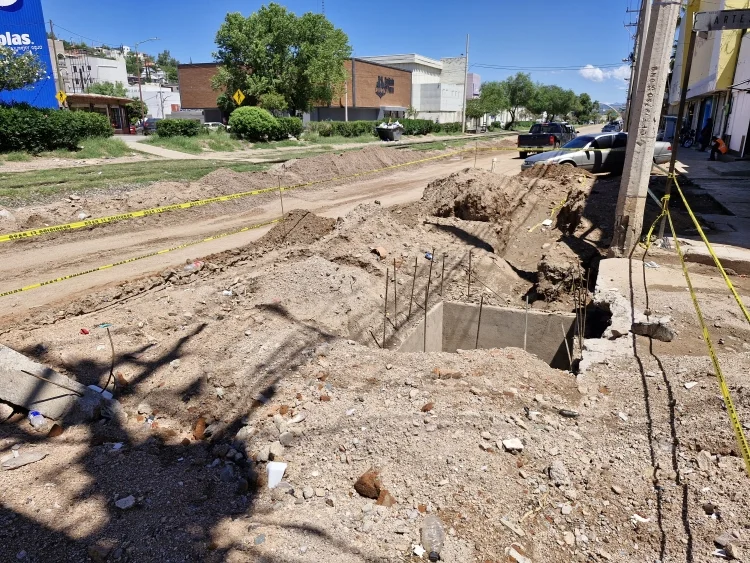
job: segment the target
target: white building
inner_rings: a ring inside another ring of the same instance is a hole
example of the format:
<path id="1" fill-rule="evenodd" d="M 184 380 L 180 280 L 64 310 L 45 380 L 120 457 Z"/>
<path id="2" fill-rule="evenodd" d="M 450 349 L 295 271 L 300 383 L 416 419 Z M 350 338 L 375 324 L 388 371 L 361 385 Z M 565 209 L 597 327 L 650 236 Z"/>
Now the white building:
<path id="1" fill-rule="evenodd" d="M 157 84 L 143 84 L 142 87 L 143 102 L 147 105 L 148 109 L 147 117 L 160 118 L 164 118 L 173 113 L 181 110 L 181 99 L 179 91 Z M 134 86 L 127 86 L 127 96 L 133 98 L 140 98 L 139 86 Z"/>
<path id="2" fill-rule="evenodd" d="M 94 84 L 106 82 L 127 84 L 127 75 L 125 59 L 123 55 L 116 51 L 111 51 L 112 56 L 93 56 L 81 51 L 68 52 L 64 49 L 63 42 L 58 40 L 54 41 L 48 40 L 50 44 L 50 49 L 57 90 L 63 90 L 69 93 L 85 93 L 88 87 Z M 60 77 L 64 83 L 61 88 Z"/>
<path id="3" fill-rule="evenodd" d="M 731 108 L 729 112 L 725 138 L 728 144 L 728 148 L 735 154 L 742 156 L 750 155 L 750 92 L 747 91 L 750 87 L 750 34 L 742 36 L 734 78 L 735 87 L 731 91 L 731 100 L 727 107 Z"/>
<path id="4" fill-rule="evenodd" d="M 412 107 L 416 109 L 418 119 L 428 119 L 442 123 L 456 122 L 460 121 L 463 108 L 463 94 L 466 71 L 465 58 L 461 57 L 436 60 L 416 54 L 402 54 L 381 56 L 359 57 L 363 60 L 411 71 L 412 79 Z"/>

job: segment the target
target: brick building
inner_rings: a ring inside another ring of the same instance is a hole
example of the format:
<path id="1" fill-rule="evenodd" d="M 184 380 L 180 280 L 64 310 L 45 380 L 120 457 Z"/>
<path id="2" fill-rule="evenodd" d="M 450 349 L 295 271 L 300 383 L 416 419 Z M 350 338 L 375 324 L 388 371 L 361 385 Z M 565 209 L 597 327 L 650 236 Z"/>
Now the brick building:
<path id="1" fill-rule="evenodd" d="M 197 64 L 182 64 L 178 66 L 178 72 L 181 97 L 181 105 L 183 110 L 203 110 L 205 122 L 221 122 L 223 116 L 217 105 L 218 92 L 212 89 L 211 80 L 216 73 L 219 65 L 215 63 L 201 63 Z"/>
<path id="2" fill-rule="evenodd" d="M 391 117 L 403 117 L 411 103 L 412 91 L 411 71 L 353 58 L 344 62 L 347 75 L 345 94 L 328 105 L 313 108 L 310 114 L 305 114 L 305 120 L 319 121 L 328 120 L 344 120 L 348 113 L 348 120 L 373 120 Z M 219 93 L 211 88 L 211 79 L 217 73 L 218 63 L 180 64 L 178 68 L 182 106 L 182 110 L 204 110 L 205 121 L 222 121 L 222 114 L 215 103 Z"/>

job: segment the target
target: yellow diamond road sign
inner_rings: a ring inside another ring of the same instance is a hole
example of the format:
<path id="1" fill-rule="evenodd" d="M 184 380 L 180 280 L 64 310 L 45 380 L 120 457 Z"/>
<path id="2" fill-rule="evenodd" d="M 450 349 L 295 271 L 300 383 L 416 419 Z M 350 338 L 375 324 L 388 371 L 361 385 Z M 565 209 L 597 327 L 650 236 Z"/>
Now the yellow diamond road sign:
<path id="1" fill-rule="evenodd" d="M 59 104 L 65 104 L 67 97 L 66 93 L 63 91 L 59 91 L 56 96 L 57 100 L 61 103 Z"/>
<path id="2" fill-rule="evenodd" d="M 237 104 L 238 105 L 242 105 L 242 104 L 246 97 L 243 93 L 243 92 L 238 89 L 234 94 L 232 98 Z"/>

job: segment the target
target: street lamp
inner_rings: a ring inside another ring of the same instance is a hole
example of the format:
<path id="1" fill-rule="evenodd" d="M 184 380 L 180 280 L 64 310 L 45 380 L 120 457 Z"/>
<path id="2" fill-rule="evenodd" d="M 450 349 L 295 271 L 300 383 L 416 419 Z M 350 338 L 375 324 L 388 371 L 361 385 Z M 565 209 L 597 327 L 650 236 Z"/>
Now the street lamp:
<path id="1" fill-rule="evenodd" d="M 137 77 L 138 81 L 140 102 L 141 120 L 142 122 L 144 118 L 143 105 L 142 85 L 141 80 L 141 67 L 139 63 L 138 66 Z M 139 45 L 147 42 L 159 40 L 158 36 L 144 40 L 135 43 L 134 49 L 135 53 L 136 61 L 139 61 L 138 52 L 138 47 Z"/>

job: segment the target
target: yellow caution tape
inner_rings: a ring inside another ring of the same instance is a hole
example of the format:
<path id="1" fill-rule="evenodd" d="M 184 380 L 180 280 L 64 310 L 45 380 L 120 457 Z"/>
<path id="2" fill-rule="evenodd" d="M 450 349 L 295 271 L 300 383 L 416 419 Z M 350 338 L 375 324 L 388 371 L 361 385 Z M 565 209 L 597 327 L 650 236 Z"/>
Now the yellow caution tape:
<path id="1" fill-rule="evenodd" d="M 41 228 L 5 234 L 0 235 L 0 243 L 35 237 L 47 234 L 64 232 L 101 225 L 173 211 L 193 208 L 221 202 L 226 202 L 243 198 L 260 195 L 277 191 L 287 191 L 329 182 L 333 182 L 360 177 L 394 169 L 441 159 L 476 150 L 483 151 L 509 151 L 518 152 L 517 148 L 493 147 L 483 147 L 458 150 L 439 155 L 356 173 L 302 183 L 289 186 L 271 187 L 175 204 L 98 218 L 89 219 Z M 553 150 L 549 147 L 536 147 L 541 152 Z M 577 151 L 581 149 L 563 149 Z"/>
<path id="2" fill-rule="evenodd" d="M 675 247 L 681 262 L 683 273 L 687 283 L 689 292 L 694 305 L 711 360 L 715 370 L 723 400 L 743 458 L 748 475 L 750 475 L 750 448 L 747 443 L 741 423 L 731 398 L 727 383 L 722 371 L 714 348 L 693 287 L 691 282 L 686 264 L 673 223 L 671 215 L 667 209 L 666 214 L 675 243 Z"/>
<path id="3" fill-rule="evenodd" d="M 750 322 L 750 314 L 743 303 L 741 298 L 733 285 L 715 252 L 688 203 L 680 187 L 676 177 L 673 177 L 674 183 L 677 190 L 689 215 L 715 264 L 719 270 L 727 286 L 745 317 L 748 322 Z"/>
<path id="4" fill-rule="evenodd" d="M 567 195 L 562 201 L 551 210 L 549 220 L 553 220 L 556 213 L 564 206 L 567 201 Z M 540 226 L 545 222 L 543 221 L 530 228 L 528 232 L 530 233 Z"/>
<path id="5" fill-rule="evenodd" d="M 642 244 L 646 251 L 643 258 L 645 261 L 645 257 L 652 243 L 653 232 L 657 224 L 662 218 L 666 216 L 667 212 L 668 202 L 670 198 L 669 194 L 662 197 L 662 211 L 656 218 L 653 222 L 647 234 L 645 244 Z"/>
<path id="6" fill-rule="evenodd" d="M 118 266 L 124 265 L 151 257 L 190 247 L 199 244 L 215 240 L 278 223 L 282 220 L 278 218 L 269 221 L 238 229 L 237 230 L 211 236 L 203 239 L 190 242 L 169 248 L 160 250 L 87 270 L 32 284 L 16 289 L 0 293 L 0 298 L 49 285 L 85 275 L 109 269 Z"/>

